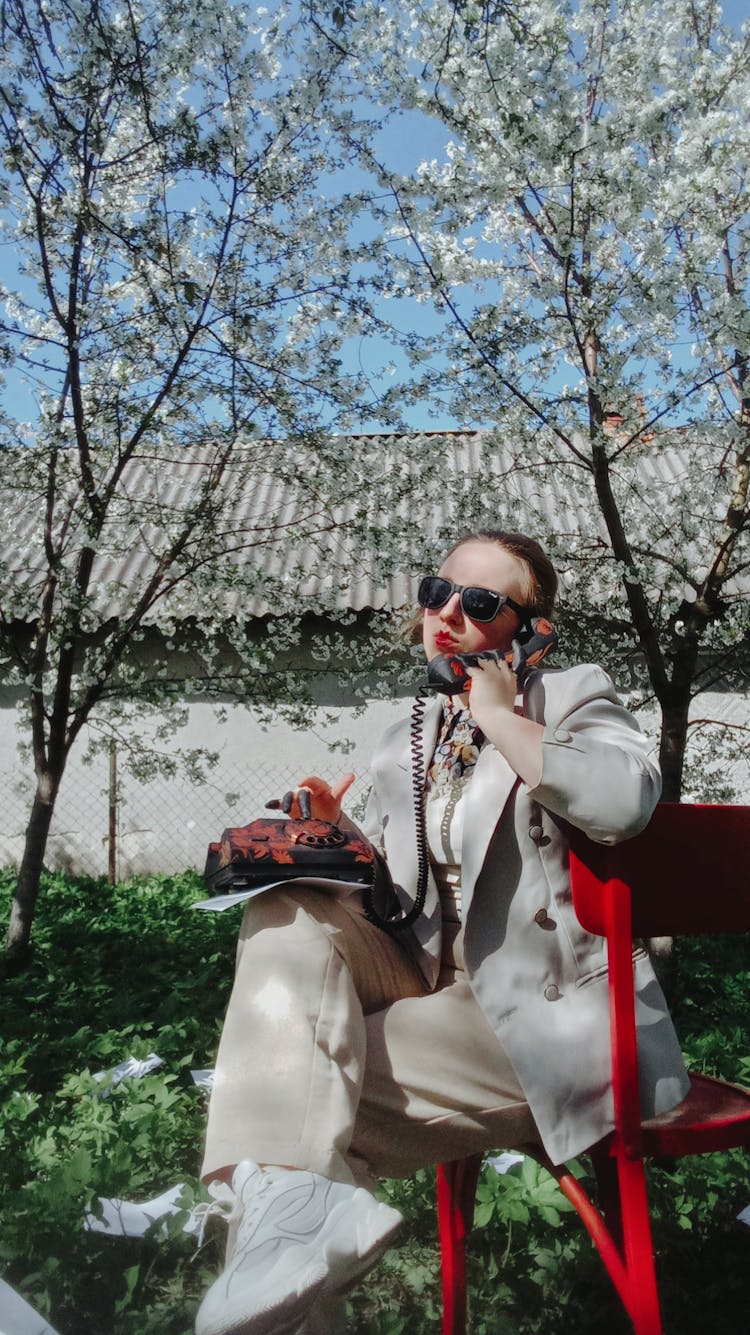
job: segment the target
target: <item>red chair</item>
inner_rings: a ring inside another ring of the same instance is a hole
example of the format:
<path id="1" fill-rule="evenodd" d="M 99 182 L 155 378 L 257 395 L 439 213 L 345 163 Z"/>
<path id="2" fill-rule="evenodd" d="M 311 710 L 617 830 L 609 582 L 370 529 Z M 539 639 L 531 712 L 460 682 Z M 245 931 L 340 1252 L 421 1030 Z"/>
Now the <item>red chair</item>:
<path id="1" fill-rule="evenodd" d="M 523 1147 L 554 1176 L 589 1232 L 638 1335 L 662 1335 L 645 1179 L 644 1158 L 673 1158 L 750 1145 L 750 1091 L 706 1076 L 691 1073 L 691 1089 L 676 1109 L 646 1121 L 640 1118 L 632 961 L 632 938 L 750 931 L 750 807 L 661 804 L 644 833 L 615 847 L 595 844 L 579 832 L 572 831 L 570 863 L 574 905 L 582 926 L 608 940 L 615 1130 L 589 1151 L 597 1180 L 598 1210 L 566 1166 L 555 1166 L 538 1147 Z M 438 1166 L 437 1201 L 443 1284 L 443 1335 L 466 1335 L 465 1236 L 471 1226 L 481 1155 Z"/>

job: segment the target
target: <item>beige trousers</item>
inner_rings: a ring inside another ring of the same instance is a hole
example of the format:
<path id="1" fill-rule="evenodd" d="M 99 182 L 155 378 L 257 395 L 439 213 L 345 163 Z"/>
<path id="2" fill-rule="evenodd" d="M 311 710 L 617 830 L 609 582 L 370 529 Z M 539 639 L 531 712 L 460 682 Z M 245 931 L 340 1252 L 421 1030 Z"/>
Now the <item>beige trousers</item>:
<path id="1" fill-rule="evenodd" d="M 377 1176 L 407 1176 L 420 1167 L 493 1148 L 505 1148 L 537 1139 L 536 1129 L 511 1064 L 477 1004 L 462 970 L 444 965 L 436 990 L 428 991 L 415 965 L 397 941 L 364 918 L 358 896 L 340 898 L 304 887 L 272 890 L 248 902 L 238 942 L 236 973 L 220 1043 L 209 1110 L 203 1173 L 205 1179 L 247 1157 L 263 1164 L 309 1169 L 335 1180 L 368 1184 Z"/>

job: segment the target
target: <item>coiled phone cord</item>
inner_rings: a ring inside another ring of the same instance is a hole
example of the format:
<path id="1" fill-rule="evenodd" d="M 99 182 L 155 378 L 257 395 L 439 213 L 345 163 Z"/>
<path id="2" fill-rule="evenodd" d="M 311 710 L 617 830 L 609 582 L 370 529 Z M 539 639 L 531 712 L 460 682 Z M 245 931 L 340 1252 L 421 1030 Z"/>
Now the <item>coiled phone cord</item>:
<path id="1" fill-rule="evenodd" d="M 410 721 L 410 742 L 412 777 L 412 788 L 415 818 L 418 867 L 417 887 L 413 906 L 402 916 L 383 918 L 374 907 L 374 881 L 363 891 L 363 904 L 365 916 L 379 927 L 389 932 L 400 932 L 413 924 L 423 911 L 426 898 L 428 874 L 428 853 L 424 806 L 423 721 L 428 689 L 421 687 L 413 703 Z"/>

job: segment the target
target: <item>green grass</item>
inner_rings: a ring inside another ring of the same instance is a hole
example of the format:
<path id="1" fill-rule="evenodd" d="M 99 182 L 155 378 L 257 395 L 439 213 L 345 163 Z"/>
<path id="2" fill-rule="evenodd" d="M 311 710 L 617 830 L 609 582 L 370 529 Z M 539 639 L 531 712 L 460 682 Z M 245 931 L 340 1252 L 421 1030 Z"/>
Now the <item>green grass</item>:
<path id="1" fill-rule="evenodd" d="M 189 1072 L 212 1064 L 231 981 L 238 913 L 199 915 L 189 905 L 204 894 L 198 876 L 188 873 L 174 877 L 141 877 L 112 888 L 105 881 L 47 875 L 35 930 L 35 951 L 28 970 L 3 981 L 0 1065 L 0 1272 L 65 1335 L 189 1335 L 200 1295 L 218 1270 L 223 1238 L 217 1228 L 198 1253 L 177 1219 L 169 1239 L 117 1240 L 83 1232 L 84 1212 L 97 1195 L 146 1199 L 181 1181 L 188 1185 L 187 1203 L 202 1191 L 197 1181 L 206 1105 Z M 592 1248 L 552 1182 L 529 1161 L 504 1178 L 485 1169 L 470 1250 L 471 1328 L 475 1335 L 626 1335 L 628 1328 Z M 737 1212 L 750 1203 L 750 1157 L 730 1153 L 682 1163 L 674 1175 L 654 1168 L 651 1179 L 658 1264 L 667 1335 L 735 1335 L 746 1326 L 746 1281 L 750 1229 L 736 1222 Z M 350 1330 L 368 1335 L 429 1335 L 441 1329 L 433 1173 L 423 1171 L 408 1181 L 384 1183 L 382 1190 L 407 1216 L 399 1244 L 349 1300 Z M 749 974 L 746 939 L 680 943 L 673 1010 L 691 1065 L 735 1079 L 750 1080 L 746 1018 Z M 102 1099 L 92 1073 L 155 1050 L 164 1066 L 141 1080 L 124 1082 Z M 1 872 L 0 892 L 9 907 L 13 874 Z"/>

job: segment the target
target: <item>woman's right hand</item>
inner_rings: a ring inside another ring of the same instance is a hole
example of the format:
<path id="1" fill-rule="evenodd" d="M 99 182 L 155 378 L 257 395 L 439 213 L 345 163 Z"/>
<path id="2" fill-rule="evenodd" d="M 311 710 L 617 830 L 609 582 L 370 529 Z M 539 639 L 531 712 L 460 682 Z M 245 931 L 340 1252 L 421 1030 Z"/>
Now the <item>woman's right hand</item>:
<path id="1" fill-rule="evenodd" d="M 298 787 L 284 794 L 283 799 L 271 799 L 265 804 L 268 809 L 281 809 L 284 813 L 293 817 L 307 819 L 312 818 L 325 820 L 335 824 L 341 818 L 342 798 L 354 781 L 355 775 L 350 773 L 329 785 L 324 779 L 314 776 L 303 779 Z"/>

